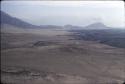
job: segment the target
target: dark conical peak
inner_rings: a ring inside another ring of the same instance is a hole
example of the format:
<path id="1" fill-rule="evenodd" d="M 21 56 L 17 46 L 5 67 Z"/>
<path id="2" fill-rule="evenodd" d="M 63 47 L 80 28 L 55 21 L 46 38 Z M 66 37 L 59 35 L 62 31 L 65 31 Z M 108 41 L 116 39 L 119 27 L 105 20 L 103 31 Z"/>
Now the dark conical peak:
<path id="1" fill-rule="evenodd" d="M 107 28 L 103 23 L 99 22 L 91 24 L 87 26 L 86 27 L 86 28 L 91 29 L 103 29 Z"/>

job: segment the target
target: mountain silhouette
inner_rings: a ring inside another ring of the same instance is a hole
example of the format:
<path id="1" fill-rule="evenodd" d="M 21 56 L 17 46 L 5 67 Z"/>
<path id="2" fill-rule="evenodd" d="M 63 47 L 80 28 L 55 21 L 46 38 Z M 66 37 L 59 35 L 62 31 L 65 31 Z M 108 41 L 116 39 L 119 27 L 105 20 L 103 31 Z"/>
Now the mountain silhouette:
<path id="1" fill-rule="evenodd" d="M 36 28 L 51 29 L 62 29 L 62 28 L 71 30 L 78 29 L 105 29 L 110 28 L 104 25 L 104 24 L 100 22 L 94 23 L 84 27 L 80 26 L 68 25 L 61 26 L 53 25 L 41 25 L 39 26 L 31 24 L 22 20 L 15 17 L 11 16 L 8 14 L 2 11 L 0 11 L 1 15 L 1 22 L 0 20 L 1 24 L 7 24 L 15 26 L 22 28 L 26 28 L 24 29 L 29 28 Z"/>
<path id="2" fill-rule="evenodd" d="M 106 29 L 110 27 L 108 27 L 102 23 L 100 22 L 96 22 L 98 23 L 94 23 L 89 25 L 84 28 L 87 29 Z"/>
<path id="3" fill-rule="evenodd" d="M 35 28 L 40 26 L 33 25 L 29 23 L 16 18 L 11 16 L 8 14 L 2 11 L 0 11 L 1 15 L 1 21 L 0 19 L 1 26 L 3 24 L 7 24 L 19 27 L 24 28 Z"/>

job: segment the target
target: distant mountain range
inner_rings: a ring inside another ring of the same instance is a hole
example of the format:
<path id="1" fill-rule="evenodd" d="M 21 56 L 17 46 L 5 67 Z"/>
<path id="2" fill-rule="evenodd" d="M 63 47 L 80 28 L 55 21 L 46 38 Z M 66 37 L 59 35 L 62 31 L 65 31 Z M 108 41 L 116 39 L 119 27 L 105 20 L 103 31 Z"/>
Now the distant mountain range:
<path id="1" fill-rule="evenodd" d="M 125 48 L 124 44 L 125 40 L 125 30 L 123 29 L 116 28 L 116 29 L 111 28 L 106 26 L 102 23 L 98 22 L 99 23 L 94 23 L 84 27 L 80 26 L 68 25 L 61 26 L 53 25 L 41 25 L 39 26 L 30 24 L 30 23 L 23 21 L 17 18 L 11 16 L 1 11 L 0 10 L 1 14 L 1 29 L 2 27 L 1 31 L 3 32 L 16 33 L 23 33 L 32 32 L 36 32 L 33 30 L 41 31 L 38 29 L 57 29 L 66 30 L 77 33 L 78 35 L 76 36 L 78 40 L 79 39 L 88 40 L 97 41 L 101 43 L 105 43 L 113 46 Z M 30 31 L 30 29 L 34 29 L 32 30 Z M 29 30 L 26 30 L 27 29 Z"/>
<path id="2" fill-rule="evenodd" d="M 91 29 L 108 29 L 110 27 L 105 26 L 103 23 L 99 22 L 95 23 L 94 23 L 84 27 L 80 26 L 67 25 L 64 25 L 65 30 L 66 29 L 73 30 L 78 30 L 81 29 L 79 30 L 84 29 L 88 29 L 86 30 Z"/>
<path id="3" fill-rule="evenodd" d="M 31 24 L 27 22 L 21 20 L 17 18 L 13 17 L 8 14 L 7 14 L 2 11 L 0 11 L 1 13 L 1 21 L 0 21 L 2 26 L 2 24 L 7 24 L 22 28 L 26 29 L 27 28 L 40 28 L 49 29 L 47 28 L 54 29 L 61 29 L 72 30 L 87 29 L 108 29 L 110 28 L 106 26 L 102 23 L 99 23 L 101 22 L 91 24 L 85 27 L 80 26 L 66 25 L 62 26 L 52 25 L 39 25 L 41 26 Z"/>
<path id="4" fill-rule="evenodd" d="M 5 24 L 14 26 L 22 28 L 61 28 L 61 26 L 51 25 L 43 25 L 37 26 L 39 25 L 33 25 L 27 22 L 21 20 L 17 18 L 13 17 L 6 13 L 2 11 L 0 11 L 1 15 L 1 20 L 0 21 L 1 25 Z"/>

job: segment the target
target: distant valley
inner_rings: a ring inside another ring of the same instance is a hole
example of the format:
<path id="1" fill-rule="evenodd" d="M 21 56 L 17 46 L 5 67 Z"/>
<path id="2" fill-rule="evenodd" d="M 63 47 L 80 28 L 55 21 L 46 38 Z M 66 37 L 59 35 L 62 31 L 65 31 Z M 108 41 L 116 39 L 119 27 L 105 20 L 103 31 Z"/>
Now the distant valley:
<path id="1" fill-rule="evenodd" d="M 69 25 L 60 26 L 52 25 L 43 25 L 39 26 L 30 24 L 26 22 L 22 21 L 19 19 L 12 17 L 5 13 L 1 11 L 1 29 L 2 27 L 1 31 L 3 32 L 14 33 L 28 33 L 41 34 L 40 30 L 41 31 L 43 31 L 43 29 L 48 31 L 49 34 L 49 31 L 49 30 L 51 31 L 51 30 L 58 31 L 56 30 L 67 31 L 72 32 L 74 37 L 78 40 L 78 39 L 80 40 L 84 40 L 97 41 L 97 42 L 106 44 L 112 46 L 116 47 L 125 48 L 124 42 L 125 44 L 125 29 L 121 28 L 114 28 L 108 27 L 101 23 L 94 23 L 89 25 L 85 27 Z"/>
<path id="2" fill-rule="evenodd" d="M 3 12 L 1 12 L 1 18 L 2 16 L 1 23 L 1 83 L 6 84 L 123 84 L 125 81 L 125 66 L 124 68 L 125 60 L 125 29 L 110 28 L 101 23 L 100 22 L 91 24 L 85 27 L 69 25 L 60 26 L 54 25 L 39 25 L 41 26 L 31 24 L 14 17 L 11 16 Z"/>

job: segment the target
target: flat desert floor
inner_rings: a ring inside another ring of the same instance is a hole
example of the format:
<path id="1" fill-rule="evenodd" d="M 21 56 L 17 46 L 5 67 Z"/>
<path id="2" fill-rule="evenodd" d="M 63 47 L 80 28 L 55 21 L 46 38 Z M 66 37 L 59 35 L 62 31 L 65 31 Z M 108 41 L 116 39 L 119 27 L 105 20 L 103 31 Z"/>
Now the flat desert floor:
<path id="1" fill-rule="evenodd" d="M 1 44 L 2 48 L 1 53 L 1 82 L 4 84 L 122 84 L 125 80 L 125 49 L 123 48 L 119 48 L 113 47 L 103 44 L 97 43 L 99 42 L 90 41 L 78 40 L 73 37 L 73 33 L 67 31 L 61 30 L 52 30 L 42 29 L 44 30 L 33 31 L 36 33 L 32 33 L 33 30 L 30 30 L 29 33 L 24 33 L 26 32 L 20 33 L 1 33 Z"/>

